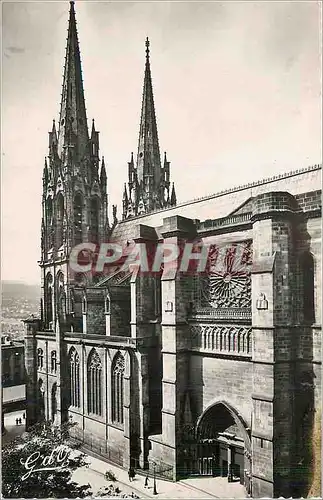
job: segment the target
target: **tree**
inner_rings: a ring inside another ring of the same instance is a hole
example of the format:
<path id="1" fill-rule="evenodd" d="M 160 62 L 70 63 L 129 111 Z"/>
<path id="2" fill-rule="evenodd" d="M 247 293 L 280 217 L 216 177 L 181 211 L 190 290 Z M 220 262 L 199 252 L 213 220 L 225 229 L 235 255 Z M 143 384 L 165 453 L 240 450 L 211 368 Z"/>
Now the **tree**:
<path id="1" fill-rule="evenodd" d="M 88 465 L 85 459 L 86 455 L 78 450 L 78 445 L 69 439 L 69 428 L 75 424 L 66 423 L 59 427 L 47 422 L 42 422 L 34 426 L 29 432 L 25 433 L 3 447 L 2 454 L 2 496 L 8 498 L 82 498 L 93 495 L 89 485 L 79 485 L 71 479 L 73 473 L 76 469 Z"/>

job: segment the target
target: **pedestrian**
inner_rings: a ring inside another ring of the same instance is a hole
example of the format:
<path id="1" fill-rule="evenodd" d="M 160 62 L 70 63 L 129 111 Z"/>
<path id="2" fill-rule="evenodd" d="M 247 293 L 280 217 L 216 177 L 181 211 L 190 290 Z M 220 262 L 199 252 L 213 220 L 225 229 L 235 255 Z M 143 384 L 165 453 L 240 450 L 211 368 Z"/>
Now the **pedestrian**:
<path id="1" fill-rule="evenodd" d="M 16 420 L 16 425 L 18 425 L 18 421 L 19 422 L 17 417 Z"/>
<path id="2" fill-rule="evenodd" d="M 23 417 L 24 421 L 26 417 L 25 414 L 26 413 L 23 413 Z"/>
<path id="3" fill-rule="evenodd" d="M 128 471 L 129 482 L 133 481 L 132 480 L 132 471 L 130 467 Z"/>
<path id="4" fill-rule="evenodd" d="M 149 487 L 149 478 L 148 473 L 145 478 L 145 480 L 144 487 L 147 488 Z"/>
<path id="5" fill-rule="evenodd" d="M 19 425 L 23 424 L 22 423 L 22 421 L 20 417 L 19 419 Z"/>

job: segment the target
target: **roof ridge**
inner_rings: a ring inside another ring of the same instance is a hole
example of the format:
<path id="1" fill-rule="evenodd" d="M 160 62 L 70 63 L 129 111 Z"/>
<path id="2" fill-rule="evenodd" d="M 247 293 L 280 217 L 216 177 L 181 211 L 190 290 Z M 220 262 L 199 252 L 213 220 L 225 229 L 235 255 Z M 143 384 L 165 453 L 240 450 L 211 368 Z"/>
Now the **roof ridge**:
<path id="1" fill-rule="evenodd" d="M 180 203 L 175 206 L 177 207 L 170 207 L 162 209 L 158 209 L 145 214 L 119 221 L 120 224 L 133 220 L 147 217 L 148 216 L 159 212 L 163 212 L 168 210 L 177 208 L 194 203 L 199 201 L 203 201 L 241 190 L 258 186 L 280 179 L 286 178 L 301 174 L 307 172 L 321 169 L 323 165 L 319 164 L 315 164 L 313 165 L 301 168 L 280 174 L 254 181 L 246 184 L 242 184 L 234 187 L 225 189 L 221 191 L 200 197 L 194 198 Z"/>

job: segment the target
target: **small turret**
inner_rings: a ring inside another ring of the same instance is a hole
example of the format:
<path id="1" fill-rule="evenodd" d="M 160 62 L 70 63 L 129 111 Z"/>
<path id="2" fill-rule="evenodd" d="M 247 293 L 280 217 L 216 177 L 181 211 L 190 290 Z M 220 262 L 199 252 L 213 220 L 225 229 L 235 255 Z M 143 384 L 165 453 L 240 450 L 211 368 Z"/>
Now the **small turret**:
<path id="1" fill-rule="evenodd" d="M 52 154 L 54 147 L 56 150 L 57 146 L 57 135 L 55 119 L 53 119 L 52 128 L 52 129 L 49 133 L 49 151 L 50 155 Z"/>
<path id="2" fill-rule="evenodd" d="M 106 172 L 104 156 L 103 155 L 102 159 L 100 175 L 100 183 L 102 191 L 105 193 L 107 192 L 107 176 Z"/>
<path id="3" fill-rule="evenodd" d="M 131 159 L 129 163 L 128 161 L 128 181 L 129 189 L 131 192 L 132 186 L 133 188 L 134 174 L 134 168 L 133 151 L 131 154 Z"/>
<path id="4" fill-rule="evenodd" d="M 176 206 L 177 202 L 175 188 L 174 183 L 173 181 L 172 188 L 171 197 L 170 202 L 171 206 Z"/>
<path id="5" fill-rule="evenodd" d="M 165 151 L 164 156 L 164 180 L 166 189 L 168 186 L 169 188 L 170 180 L 170 163 L 167 159 L 167 154 Z"/>
<path id="6" fill-rule="evenodd" d="M 47 159 L 46 156 L 44 161 L 43 178 L 43 185 L 46 186 L 48 182 L 49 177 L 48 170 Z"/>
<path id="7" fill-rule="evenodd" d="M 129 200 L 127 190 L 126 183 L 124 183 L 124 188 L 122 204 L 123 206 L 123 219 L 125 219 L 127 215 Z"/>
<path id="8" fill-rule="evenodd" d="M 127 204 L 128 202 L 128 196 L 127 192 L 126 183 L 124 183 L 124 187 L 123 198 L 123 202 L 124 200 Z"/>
<path id="9" fill-rule="evenodd" d="M 91 146 L 91 155 L 96 159 L 98 159 L 99 155 L 99 132 L 95 130 L 95 123 L 94 119 L 92 119 L 92 123 L 91 140 L 90 138 Z"/>

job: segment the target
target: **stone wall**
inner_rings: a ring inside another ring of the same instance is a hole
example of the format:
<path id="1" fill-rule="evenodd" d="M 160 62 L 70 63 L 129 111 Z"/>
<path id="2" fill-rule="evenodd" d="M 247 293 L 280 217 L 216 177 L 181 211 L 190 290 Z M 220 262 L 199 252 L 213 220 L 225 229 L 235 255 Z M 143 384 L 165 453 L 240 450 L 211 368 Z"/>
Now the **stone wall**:
<path id="1" fill-rule="evenodd" d="M 194 420 L 195 422 L 210 405 L 220 401 L 224 401 L 237 410 L 243 417 L 250 427 L 251 425 L 252 401 L 250 396 L 252 389 L 252 365 L 251 360 L 239 360 L 213 357 L 201 352 L 192 354 L 190 361 L 190 388 L 192 396 L 192 410 L 195 416 Z"/>

